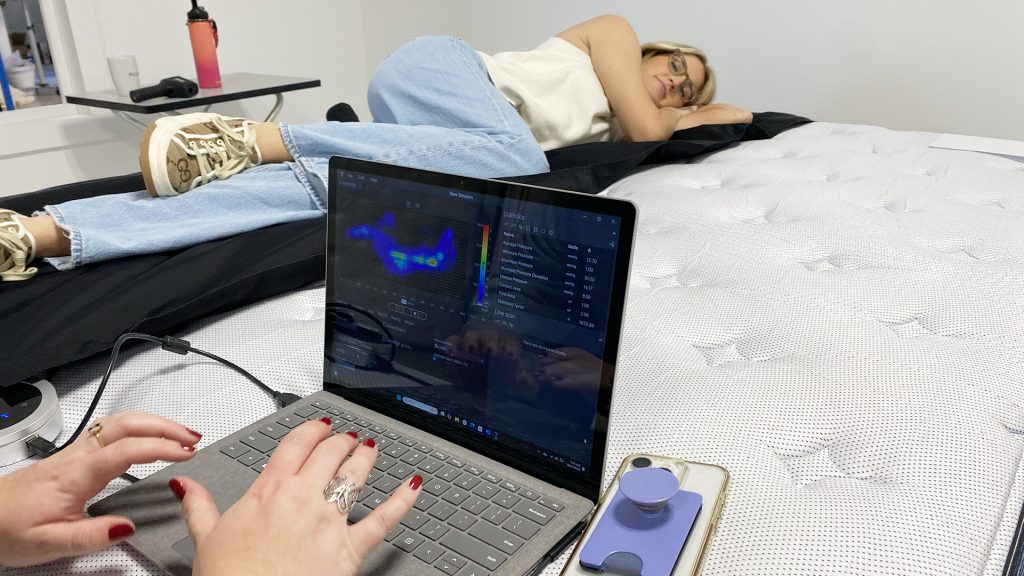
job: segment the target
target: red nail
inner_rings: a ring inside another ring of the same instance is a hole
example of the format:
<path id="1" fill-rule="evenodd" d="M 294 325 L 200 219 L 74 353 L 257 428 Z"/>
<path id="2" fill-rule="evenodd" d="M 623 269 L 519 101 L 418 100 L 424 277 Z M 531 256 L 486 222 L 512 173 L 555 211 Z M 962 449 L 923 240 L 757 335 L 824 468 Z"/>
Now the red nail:
<path id="1" fill-rule="evenodd" d="M 354 431 L 350 430 L 345 432 L 345 433 L 354 439 L 356 439 L 358 438 L 358 434 Z"/>
<path id="2" fill-rule="evenodd" d="M 182 450 L 186 452 L 195 452 L 196 448 L 193 446 L 182 446 Z"/>
<path id="3" fill-rule="evenodd" d="M 109 529 L 108 536 L 111 541 L 117 540 L 128 537 L 134 534 L 135 530 L 133 526 L 129 524 L 118 524 Z"/>
<path id="4" fill-rule="evenodd" d="M 187 429 L 187 432 L 195 438 L 196 438 L 196 442 L 202 438 L 202 434 L 198 432 L 191 429 Z"/>
<path id="5" fill-rule="evenodd" d="M 330 418 L 324 417 L 319 420 L 322 422 L 326 425 L 331 426 L 332 424 L 332 422 Z"/>
<path id="6" fill-rule="evenodd" d="M 173 479 L 168 482 L 169 487 L 179 501 L 183 501 L 186 493 L 184 486 L 178 479 Z"/>
<path id="7" fill-rule="evenodd" d="M 414 475 L 409 482 L 409 486 L 414 490 L 418 489 L 421 486 L 423 479 L 420 475 Z"/>
<path id="8" fill-rule="evenodd" d="M 376 446 L 376 441 L 372 438 L 366 438 L 363 443 L 366 447 L 373 448 Z"/>

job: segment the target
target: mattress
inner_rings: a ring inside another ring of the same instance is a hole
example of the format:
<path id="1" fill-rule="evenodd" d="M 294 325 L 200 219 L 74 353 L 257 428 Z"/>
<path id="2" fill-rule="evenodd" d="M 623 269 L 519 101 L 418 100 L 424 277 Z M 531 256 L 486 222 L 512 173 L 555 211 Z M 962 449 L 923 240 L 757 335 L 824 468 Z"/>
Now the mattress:
<path id="1" fill-rule="evenodd" d="M 719 464 L 733 474 L 726 505 L 704 566 L 703 574 L 996 575 L 1003 571 L 1024 497 L 1024 163 L 982 154 L 928 148 L 936 134 L 891 131 L 876 127 L 813 123 L 764 141 L 747 142 L 689 163 L 654 167 L 618 182 L 604 193 L 636 202 L 640 213 L 605 470 L 612 472 L 627 454 L 641 450 Z M 201 357 L 181 357 L 142 345 L 123 355 L 98 411 L 147 410 L 176 419 L 205 434 L 202 446 L 274 411 L 273 402 L 245 379 Z M 276 389 L 304 394 L 321 388 L 323 287 L 311 287 L 195 323 L 177 335 L 243 366 Z M 57 574 L 113 571 L 129 576 L 160 572 L 125 544 L 105 552 L 10 574 Z M 67 421 L 77 424 L 107 363 L 97 358 L 60 371 L 54 377 Z M 136 466 L 131 472 L 142 477 L 160 467 Z M 544 572 L 556 575 L 565 557 Z"/>

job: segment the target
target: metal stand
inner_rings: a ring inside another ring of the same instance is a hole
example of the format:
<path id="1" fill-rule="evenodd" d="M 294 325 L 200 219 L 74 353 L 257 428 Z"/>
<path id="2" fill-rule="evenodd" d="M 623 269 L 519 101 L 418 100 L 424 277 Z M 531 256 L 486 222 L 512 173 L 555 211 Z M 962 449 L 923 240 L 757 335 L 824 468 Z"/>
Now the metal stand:
<path id="1" fill-rule="evenodd" d="M 33 60 L 35 66 L 37 78 L 37 82 L 39 86 L 47 86 L 46 80 L 42 64 L 42 56 L 34 30 L 35 26 L 32 21 L 28 6 L 28 0 L 22 0 L 26 22 L 27 32 L 27 40 L 32 50 Z"/>
<path id="2" fill-rule="evenodd" d="M 149 126 L 145 123 L 144 123 L 133 116 L 129 113 L 122 111 L 116 110 L 112 110 L 113 114 L 117 117 L 129 123 L 142 130 L 144 130 Z"/>
<path id="3" fill-rule="evenodd" d="M 282 93 L 275 93 L 275 103 L 267 117 L 266 116 L 265 122 L 270 122 L 274 121 L 280 112 L 283 106 L 284 97 Z"/>
<path id="4" fill-rule="evenodd" d="M 112 113 L 117 117 L 125 121 L 142 130 L 147 128 L 148 124 L 140 120 L 129 112 L 117 110 L 112 110 Z M 283 107 L 284 95 L 278 92 L 275 96 L 275 103 L 270 112 L 264 121 L 269 122 L 274 121 Z M 174 111 L 159 113 L 164 116 L 177 115 L 182 115 L 182 112 L 176 110 Z M 202 112 L 208 112 L 212 106 L 211 104 L 204 107 Z"/>

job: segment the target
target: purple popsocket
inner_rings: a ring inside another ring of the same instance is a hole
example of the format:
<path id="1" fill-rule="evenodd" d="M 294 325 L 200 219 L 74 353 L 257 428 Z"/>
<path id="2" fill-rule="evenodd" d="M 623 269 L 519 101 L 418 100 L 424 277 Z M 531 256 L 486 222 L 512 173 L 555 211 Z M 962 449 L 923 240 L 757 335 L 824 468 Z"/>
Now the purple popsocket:
<path id="1" fill-rule="evenodd" d="M 679 481 L 673 473 L 661 468 L 644 468 L 628 472 L 621 477 L 618 490 L 621 494 L 639 509 L 645 512 L 655 512 L 664 507 L 679 490 Z"/>
<path id="2" fill-rule="evenodd" d="M 673 473 L 659 468 L 640 468 L 624 473 L 611 502 L 581 550 L 580 563 L 583 567 L 610 573 L 646 576 L 670 576 L 702 503 L 702 495 L 679 489 L 679 481 Z"/>

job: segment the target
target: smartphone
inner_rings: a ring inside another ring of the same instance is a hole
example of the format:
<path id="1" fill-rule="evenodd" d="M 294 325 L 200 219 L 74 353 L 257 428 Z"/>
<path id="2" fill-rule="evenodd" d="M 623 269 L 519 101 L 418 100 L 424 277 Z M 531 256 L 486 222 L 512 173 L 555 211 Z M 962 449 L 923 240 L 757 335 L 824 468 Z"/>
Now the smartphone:
<path id="1" fill-rule="evenodd" d="M 561 576 L 594 576 L 603 572 L 581 566 L 580 556 L 590 537 L 594 533 L 619 490 L 620 481 L 623 475 L 633 470 L 650 467 L 668 470 L 678 479 L 680 490 L 700 495 L 700 509 L 693 522 L 671 574 L 675 576 L 694 576 L 699 573 L 705 554 L 718 522 L 725 500 L 729 479 L 729 472 L 720 466 L 683 460 L 678 458 L 641 453 L 626 456 L 611 483 L 599 501 L 596 511 L 590 519 L 581 539 L 577 543 L 569 559 L 561 572 Z M 627 568 L 624 573 L 631 573 Z"/>

